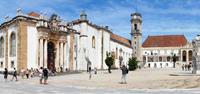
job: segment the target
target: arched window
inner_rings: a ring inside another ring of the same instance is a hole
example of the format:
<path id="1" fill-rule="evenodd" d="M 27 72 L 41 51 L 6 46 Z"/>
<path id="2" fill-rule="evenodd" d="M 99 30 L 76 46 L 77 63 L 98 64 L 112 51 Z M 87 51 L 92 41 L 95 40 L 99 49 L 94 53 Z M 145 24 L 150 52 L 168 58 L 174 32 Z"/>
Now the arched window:
<path id="1" fill-rule="evenodd" d="M 185 62 L 186 62 L 187 54 L 185 50 L 182 52 L 182 61 Z"/>
<path id="2" fill-rule="evenodd" d="M 162 62 L 162 57 L 159 57 L 159 62 Z"/>
<path id="3" fill-rule="evenodd" d="M 118 48 L 116 46 L 116 59 L 118 59 Z"/>
<path id="4" fill-rule="evenodd" d="M 188 53 L 189 61 L 192 61 L 192 50 L 191 50 L 188 52 L 189 54 Z"/>
<path id="5" fill-rule="evenodd" d="M 170 56 L 168 56 L 167 59 L 168 63 L 170 60 Z"/>
<path id="6" fill-rule="evenodd" d="M 95 37 L 93 35 L 92 40 L 92 48 L 95 48 Z"/>
<path id="7" fill-rule="evenodd" d="M 134 24 L 134 30 L 138 30 L 137 24 Z"/>
<path id="8" fill-rule="evenodd" d="M 16 36 L 13 32 L 10 37 L 10 56 L 16 56 Z"/>
<path id="9" fill-rule="evenodd" d="M 0 39 L 0 57 L 4 57 L 4 38 L 2 36 Z"/>

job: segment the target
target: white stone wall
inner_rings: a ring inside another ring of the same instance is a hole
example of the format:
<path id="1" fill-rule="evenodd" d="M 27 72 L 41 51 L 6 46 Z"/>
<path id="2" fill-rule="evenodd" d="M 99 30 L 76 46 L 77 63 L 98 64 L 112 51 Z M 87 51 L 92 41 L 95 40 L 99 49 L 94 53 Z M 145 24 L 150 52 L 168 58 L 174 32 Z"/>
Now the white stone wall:
<path id="1" fill-rule="evenodd" d="M 128 61 L 132 54 L 132 49 L 123 45 L 120 44 L 111 40 L 110 43 L 110 52 L 115 52 L 115 57 L 118 57 L 116 58 L 115 59 L 115 65 L 118 69 L 120 67 L 119 64 L 119 56 L 122 56 L 123 58 L 122 64 L 127 65 L 128 63 Z M 118 56 L 116 56 L 116 47 L 118 50 Z M 122 49 L 122 53 L 120 53 L 120 49 Z"/>
<path id="2" fill-rule="evenodd" d="M 29 69 L 34 68 L 38 68 L 37 62 L 38 64 L 37 59 L 39 59 L 35 56 L 37 56 L 37 49 L 38 45 L 37 47 L 38 39 L 38 34 L 37 36 L 38 32 L 36 28 L 36 27 L 28 26 L 27 29 L 27 68 Z"/>
<path id="3" fill-rule="evenodd" d="M 18 31 L 18 27 L 14 25 L 12 25 L 8 27 L 8 53 L 7 51 L 8 55 L 8 70 L 13 70 L 13 68 L 11 66 L 11 61 L 15 62 L 14 63 L 14 66 L 17 70 L 17 54 L 18 50 L 17 52 L 18 47 L 17 43 L 18 45 L 18 35 L 17 37 L 18 33 L 17 35 Z M 15 33 L 16 37 L 16 56 L 15 57 L 11 57 L 10 54 L 10 37 L 12 33 Z"/>
<path id="4" fill-rule="evenodd" d="M 1 68 L 0 66 L 0 71 L 3 71 L 6 66 L 5 58 L 6 50 L 6 33 L 4 31 L 0 31 L 0 38 L 3 37 L 4 43 L 3 45 L 4 49 L 4 54 L 3 52 L 4 56 L 1 58 L 0 59 L 0 65 L 2 61 L 3 62 L 3 66 Z"/>

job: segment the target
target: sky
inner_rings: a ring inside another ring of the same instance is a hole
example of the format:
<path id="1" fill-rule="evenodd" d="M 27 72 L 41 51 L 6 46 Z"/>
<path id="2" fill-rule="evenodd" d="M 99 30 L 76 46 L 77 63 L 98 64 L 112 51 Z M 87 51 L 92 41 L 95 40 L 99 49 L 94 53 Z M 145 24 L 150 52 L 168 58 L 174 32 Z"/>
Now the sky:
<path id="1" fill-rule="evenodd" d="M 62 19 L 66 21 L 70 21 L 78 19 L 81 11 L 83 10 L 87 13 L 89 21 L 100 26 L 109 26 L 113 33 L 117 34 L 126 38 L 131 39 L 130 33 L 131 29 L 130 17 L 131 13 L 137 12 L 141 13 L 143 22 L 142 27 L 143 41 L 149 36 L 156 35 L 174 35 L 176 34 L 181 35 L 185 35 L 188 40 L 190 41 L 195 38 L 196 34 L 200 34 L 200 0 L 0 0 L 0 23 L 3 23 L 6 16 L 12 17 L 16 16 L 16 9 L 21 8 L 23 13 L 28 13 L 34 11 L 40 13 L 46 12 L 48 16 L 54 13 L 58 14 Z"/>

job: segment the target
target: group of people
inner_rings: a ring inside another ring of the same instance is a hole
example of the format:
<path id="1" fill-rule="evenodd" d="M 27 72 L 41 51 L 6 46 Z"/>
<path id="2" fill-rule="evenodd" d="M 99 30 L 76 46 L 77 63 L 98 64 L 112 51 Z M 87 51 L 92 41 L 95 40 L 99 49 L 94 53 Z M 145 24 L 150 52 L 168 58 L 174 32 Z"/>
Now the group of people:
<path id="1" fill-rule="evenodd" d="M 123 64 L 120 68 L 122 72 L 121 80 L 121 84 L 126 84 L 127 83 L 127 79 L 126 81 L 127 78 L 127 75 L 129 71 L 127 67 L 124 65 Z M 92 70 L 91 66 L 89 66 L 88 70 L 89 76 L 90 81 L 92 77 Z M 94 70 L 94 74 L 97 74 L 97 68 L 95 66 Z"/>
<path id="2" fill-rule="evenodd" d="M 11 81 L 13 81 L 14 78 L 17 82 L 18 81 L 17 76 L 17 71 L 14 67 L 14 69 L 12 73 L 12 77 Z M 3 71 L 5 81 L 7 81 L 8 76 L 9 72 L 8 74 L 8 70 L 9 69 L 5 68 L 4 73 Z"/>
<path id="3" fill-rule="evenodd" d="M 182 66 L 182 70 L 185 71 L 190 71 L 192 67 L 192 63 L 188 63 L 190 64 L 183 64 Z"/>
<path id="4" fill-rule="evenodd" d="M 38 75 L 40 78 L 40 84 L 47 84 L 48 77 L 49 73 L 49 70 L 46 68 L 41 67 L 38 71 L 38 69 L 34 70 L 31 68 L 31 70 L 25 69 L 27 70 L 23 70 L 22 68 L 20 75 L 22 76 L 22 79 L 24 79 L 25 74 L 27 79 L 30 77 L 33 77 Z M 15 69 L 14 67 L 12 72 L 10 72 L 12 76 L 11 82 L 12 81 L 15 79 L 15 81 L 19 81 L 18 80 L 17 74 L 18 75 L 16 68 Z M 9 73 L 7 68 L 5 68 L 4 73 L 3 71 L 5 81 L 7 81 Z"/>

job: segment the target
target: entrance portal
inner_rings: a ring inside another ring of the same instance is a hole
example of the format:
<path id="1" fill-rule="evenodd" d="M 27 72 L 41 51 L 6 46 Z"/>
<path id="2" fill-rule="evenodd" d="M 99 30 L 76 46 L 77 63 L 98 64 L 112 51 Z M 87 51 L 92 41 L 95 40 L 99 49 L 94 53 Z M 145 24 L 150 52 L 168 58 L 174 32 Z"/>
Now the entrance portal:
<path id="1" fill-rule="evenodd" d="M 48 55 L 48 62 L 47 60 L 48 64 L 47 62 L 47 68 L 52 71 L 53 70 L 55 70 L 55 47 L 54 43 L 50 42 L 48 42 L 48 49 L 47 47 Z"/>

